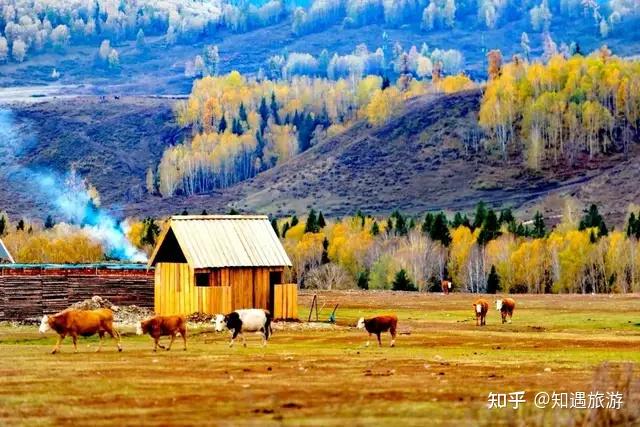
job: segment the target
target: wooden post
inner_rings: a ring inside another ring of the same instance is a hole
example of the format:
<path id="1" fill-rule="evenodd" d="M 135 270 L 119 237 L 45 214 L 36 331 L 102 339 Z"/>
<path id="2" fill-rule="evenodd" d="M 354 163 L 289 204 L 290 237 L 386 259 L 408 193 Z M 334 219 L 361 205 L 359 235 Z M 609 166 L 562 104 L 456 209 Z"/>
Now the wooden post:
<path id="1" fill-rule="evenodd" d="M 317 294 L 314 294 L 310 308 L 310 312 L 308 318 L 308 323 L 309 321 L 310 323 L 313 312 L 314 304 L 316 307 L 316 314 L 317 312 Z"/>

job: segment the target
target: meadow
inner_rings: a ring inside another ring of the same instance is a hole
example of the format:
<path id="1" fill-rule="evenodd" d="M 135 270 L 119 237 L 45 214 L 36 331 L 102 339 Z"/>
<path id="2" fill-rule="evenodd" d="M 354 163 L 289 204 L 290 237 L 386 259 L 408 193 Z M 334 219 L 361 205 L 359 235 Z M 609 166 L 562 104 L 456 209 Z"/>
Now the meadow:
<path id="1" fill-rule="evenodd" d="M 274 334 L 267 348 L 261 348 L 259 336 L 248 336 L 248 347 L 227 347 L 228 335 L 215 333 L 212 327 L 192 328 L 188 351 L 182 351 L 182 341 L 177 339 L 172 350 L 153 353 L 151 338 L 135 336 L 133 326 L 122 326 L 124 351 L 120 354 L 108 339 L 102 353 L 95 353 L 97 338 L 81 339 L 77 355 L 68 339 L 57 356 L 48 354 L 56 340 L 54 334 L 38 335 L 37 326 L 0 325 L 0 425 L 263 425 L 566 425 L 595 417 L 604 414 L 566 409 L 537 410 L 531 401 L 536 392 L 608 391 L 623 387 L 626 393 L 624 409 L 603 417 L 636 426 L 640 396 L 640 377 L 637 366 L 640 361 L 640 295 L 518 295 L 513 323 L 502 325 L 494 304 L 490 308 L 486 327 L 476 327 L 472 304 L 475 296 L 362 291 L 356 292 L 320 292 L 320 321 L 326 321 L 333 306 L 338 303 L 337 324 L 306 323 L 311 294 L 300 295 L 301 323 L 276 324 Z M 399 334 L 396 348 L 389 348 L 389 335 L 383 336 L 383 347 L 365 347 L 366 333 L 353 327 L 359 317 L 392 312 L 399 316 Z M 524 391 L 527 402 L 519 409 L 487 409 L 489 393 Z"/>

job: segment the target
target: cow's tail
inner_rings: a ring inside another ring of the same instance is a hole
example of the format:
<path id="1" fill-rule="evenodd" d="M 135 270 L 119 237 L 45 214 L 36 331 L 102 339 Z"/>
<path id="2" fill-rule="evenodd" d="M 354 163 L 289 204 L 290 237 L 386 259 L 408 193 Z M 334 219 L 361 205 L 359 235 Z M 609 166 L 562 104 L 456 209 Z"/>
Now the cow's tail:
<path id="1" fill-rule="evenodd" d="M 272 314 L 267 310 L 265 310 L 265 315 L 266 319 L 264 327 L 265 334 L 265 338 L 268 340 L 271 334 L 272 335 L 273 333 L 272 324 L 273 318 Z"/>

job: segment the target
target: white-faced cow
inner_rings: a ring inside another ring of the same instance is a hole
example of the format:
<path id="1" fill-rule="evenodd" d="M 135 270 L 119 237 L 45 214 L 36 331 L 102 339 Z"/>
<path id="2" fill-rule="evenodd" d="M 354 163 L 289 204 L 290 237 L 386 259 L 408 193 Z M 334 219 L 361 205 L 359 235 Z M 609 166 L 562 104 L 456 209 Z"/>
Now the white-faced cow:
<path id="1" fill-rule="evenodd" d="M 369 340 L 372 334 L 375 334 L 377 338 L 379 346 L 381 346 L 381 333 L 384 332 L 389 331 L 391 336 L 391 347 L 395 347 L 395 342 L 397 326 L 397 315 L 385 315 L 374 317 L 369 319 L 361 318 L 358 320 L 357 327 L 359 329 L 364 329 L 369 333 Z M 368 339 L 366 346 L 369 346 L 370 343 Z"/>
<path id="2" fill-rule="evenodd" d="M 215 331 L 220 332 L 227 328 L 231 333 L 231 339 L 228 347 L 232 347 L 236 338 L 240 335 L 242 336 L 243 344 L 246 348 L 246 340 L 243 332 L 260 332 L 263 338 L 262 345 L 265 346 L 270 336 L 273 332 L 271 326 L 272 316 L 269 311 L 261 309 L 240 309 L 226 315 L 219 314 L 212 320 L 215 324 Z"/>
<path id="3" fill-rule="evenodd" d="M 185 352 L 187 349 L 187 324 L 185 316 L 155 316 L 155 317 L 139 322 L 136 331 L 137 335 L 149 334 L 154 340 L 154 353 L 159 346 L 162 350 L 166 348 L 162 345 L 158 343 L 161 336 L 170 336 L 171 338 L 170 342 L 166 350 L 169 351 L 178 332 L 182 336 Z"/>
<path id="4" fill-rule="evenodd" d="M 78 336 L 90 336 L 97 333 L 101 339 L 97 351 L 100 351 L 102 347 L 104 334 L 108 333 L 112 338 L 117 339 L 117 345 L 118 351 L 122 351 L 120 340 L 120 335 L 117 330 L 113 327 L 113 312 L 109 309 L 103 308 L 95 310 L 88 310 L 68 309 L 50 316 L 43 315 L 39 329 L 39 333 L 44 333 L 51 329 L 58 333 L 58 340 L 54 348 L 51 353 L 54 354 L 58 351 L 62 342 L 67 335 L 72 336 L 75 352 L 77 352 L 77 340 Z"/>
<path id="5" fill-rule="evenodd" d="M 513 312 L 515 308 L 515 300 L 511 298 L 496 299 L 496 308 L 501 314 L 503 324 L 507 322 L 507 316 L 509 317 L 508 322 L 511 323 L 512 321 Z"/>
<path id="6" fill-rule="evenodd" d="M 476 326 L 482 326 L 486 325 L 486 317 L 489 307 L 489 302 L 481 297 L 473 303 L 474 310 L 476 317 Z"/>

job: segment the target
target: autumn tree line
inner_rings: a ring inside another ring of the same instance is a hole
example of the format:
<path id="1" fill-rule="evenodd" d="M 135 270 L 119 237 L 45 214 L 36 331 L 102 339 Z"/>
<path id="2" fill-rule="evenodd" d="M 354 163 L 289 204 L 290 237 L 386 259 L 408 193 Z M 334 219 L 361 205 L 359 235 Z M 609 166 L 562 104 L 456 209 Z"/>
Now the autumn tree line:
<path id="1" fill-rule="evenodd" d="M 587 56 L 576 54 L 569 56 L 557 53 L 552 55 L 546 63 L 537 61 L 529 62 L 517 55 L 512 62 L 503 66 L 500 51 L 492 51 L 489 55 L 489 78 L 481 105 L 479 121 L 489 138 L 489 144 L 505 158 L 521 155 L 529 168 L 536 169 L 565 165 L 572 166 L 579 162 L 603 155 L 618 152 L 627 153 L 633 140 L 637 142 L 640 116 L 640 62 L 614 57 L 604 45 L 601 49 Z"/>
<path id="2" fill-rule="evenodd" d="M 355 120 L 364 119 L 374 124 L 381 124 L 400 111 L 405 100 L 432 91 L 452 92 L 475 86 L 465 75 L 443 76 L 437 71 L 427 80 L 414 79 L 410 72 L 403 73 L 394 84 L 384 77 L 372 75 L 334 80 L 301 76 L 295 76 L 287 80 L 275 80 L 248 78 L 235 71 L 223 76 L 209 75 L 195 82 L 188 100 L 177 104 L 176 111 L 178 122 L 184 126 L 191 126 L 194 135 L 192 139 L 166 149 L 158 166 L 148 168 L 146 181 L 149 193 L 169 197 L 175 195 L 192 195 L 230 186 L 289 159 L 295 155 L 305 151 L 322 139 L 344 131 Z"/>
<path id="3" fill-rule="evenodd" d="M 607 225 L 595 204 L 580 214 L 573 203 L 569 201 L 562 216 L 562 221 L 554 227 L 548 227 L 543 216 L 539 211 L 531 221 L 517 222 L 510 209 L 495 211 L 481 202 L 471 217 L 459 212 L 451 217 L 442 212 L 417 217 L 395 212 L 386 218 L 369 216 L 358 212 L 353 216 L 329 221 L 312 210 L 305 222 L 295 217 L 272 221 L 272 225 L 281 238 L 292 261 L 291 279 L 304 288 L 339 289 L 351 288 L 440 291 L 441 280 L 451 280 L 455 290 L 466 292 L 549 293 L 640 292 L 640 212 L 631 212 L 624 227 L 617 230 Z"/>
<path id="4" fill-rule="evenodd" d="M 287 279 L 309 289 L 388 289 L 408 291 L 441 291 L 441 280 L 451 280 L 456 291 L 479 293 L 583 293 L 640 292 L 640 207 L 630 206 L 626 222 L 618 228 L 606 223 L 596 204 L 581 211 L 573 199 L 568 199 L 560 220 L 552 224 L 538 211 L 530 221 L 518 221 L 510 209 L 495 210 L 483 203 L 479 203 L 472 214 L 458 212 L 452 215 L 441 212 L 430 212 L 420 216 L 410 215 L 395 211 L 387 217 L 366 215 L 360 211 L 344 218 L 328 218 L 313 209 L 304 217 L 272 218 L 271 223 L 294 264 Z M 0 217 L 0 236 L 16 260 L 23 263 L 44 262 L 69 263 L 109 261 L 101 244 L 79 224 L 58 223 L 50 215 L 43 221 L 11 220 L 4 212 Z M 149 254 L 153 249 L 164 222 L 160 219 L 146 218 L 142 220 L 126 219 L 123 224 L 130 242 Z"/>

